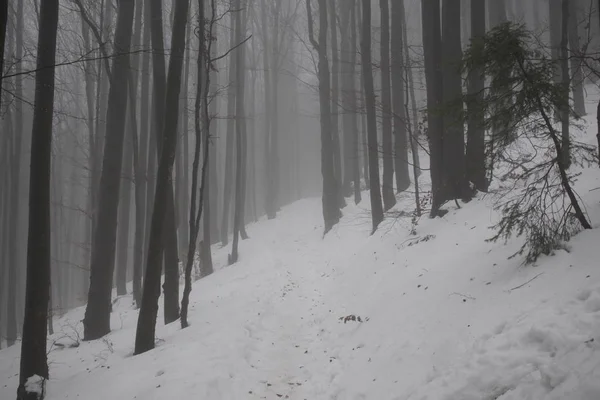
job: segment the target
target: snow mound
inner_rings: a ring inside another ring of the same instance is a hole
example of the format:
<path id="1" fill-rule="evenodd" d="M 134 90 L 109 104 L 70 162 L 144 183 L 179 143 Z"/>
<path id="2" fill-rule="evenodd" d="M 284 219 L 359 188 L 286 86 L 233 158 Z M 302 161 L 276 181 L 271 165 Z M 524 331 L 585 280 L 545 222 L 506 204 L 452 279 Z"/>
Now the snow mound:
<path id="1" fill-rule="evenodd" d="M 528 399 L 551 400 L 567 399 L 574 400 L 600 400 L 600 286 L 590 289 L 584 289 L 574 300 L 557 307 L 551 306 L 540 307 L 511 321 L 506 321 L 491 333 L 476 341 L 466 359 L 444 372 L 431 376 L 428 384 L 407 398 L 414 400 L 440 399 L 451 400 L 517 400 Z"/>

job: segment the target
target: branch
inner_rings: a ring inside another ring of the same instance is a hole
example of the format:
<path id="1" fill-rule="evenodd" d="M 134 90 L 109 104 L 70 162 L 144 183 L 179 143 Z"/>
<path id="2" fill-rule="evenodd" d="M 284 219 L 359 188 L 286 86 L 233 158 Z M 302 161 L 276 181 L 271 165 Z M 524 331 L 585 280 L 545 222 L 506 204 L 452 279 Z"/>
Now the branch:
<path id="1" fill-rule="evenodd" d="M 319 51 L 319 46 L 318 42 L 314 39 L 314 33 L 313 22 L 311 4 L 311 0 L 306 0 L 307 8 L 308 29 L 309 39 L 310 42 L 313 46 L 318 53 Z"/>
<path id="2" fill-rule="evenodd" d="M 109 62 L 108 61 L 108 54 L 106 53 L 105 44 L 102 40 L 102 37 L 95 24 L 91 21 L 86 12 L 80 0 L 72 0 L 78 7 L 82 18 L 92 31 L 99 45 L 100 50 L 105 58 L 104 57 L 106 71 L 109 81 L 112 81 L 112 76 Z"/>
<path id="3" fill-rule="evenodd" d="M 244 44 L 249 40 L 252 38 L 252 34 L 245 39 L 244 40 L 228 50 L 227 52 L 222 55 L 212 59 L 210 59 L 210 63 L 212 63 L 220 60 L 224 58 L 230 54 L 233 51 Z"/>
<path id="4" fill-rule="evenodd" d="M 75 60 L 59 63 L 52 65 L 34 69 L 17 73 L 1 76 L 0 79 L 1 80 L 18 76 L 25 75 L 33 74 L 44 69 L 65 66 L 71 65 L 79 63 L 100 60 L 108 59 L 126 55 L 132 55 L 146 52 L 151 50 L 143 50 L 138 50 L 132 51 L 125 53 L 115 53 L 110 55 L 98 57 L 85 58 L 84 56 Z M 91 53 L 94 50 L 90 50 L 86 55 Z"/>

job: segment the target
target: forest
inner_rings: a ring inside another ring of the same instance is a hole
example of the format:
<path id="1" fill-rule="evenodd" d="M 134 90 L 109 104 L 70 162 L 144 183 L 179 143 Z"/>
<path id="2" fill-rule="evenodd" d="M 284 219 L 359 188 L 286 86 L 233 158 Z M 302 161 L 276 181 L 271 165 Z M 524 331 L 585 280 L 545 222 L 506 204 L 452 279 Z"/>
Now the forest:
<path id="1" fill-rule="evenodd" d="M 114 398 L 220 398 L 407 399 L 584 399 L 600 398 L 594 337 L 600 328 L 600 283 L 593 277 L 600 211 L 600 0 L 0 0 L 0 399 L 104 398 L 103 384 Z M 541 368 L 535 387 L 525 382 L 539 367 L 514 371 L 509 365 L 550 365 L 559 353 L 561 374 Z M 453 366 L 465 354 L 475 357 L 474 340 L 483 340 L 481 368 Z M 521 326 L 516 312 L 530 312 L 527 304 L 543 304 L 554 293 L 547 310 L 526 318 L 539 325 Z M 492 337 L 526 345 L 513 351 L 511 364 Z M 308 356 L 316 345 L 325 358 L 303 362 L 291 349 L 303 349 Z M 582 302 L 581 308 L 558 312 L 572 296 Z M 174 383 L 156 383 L 175 369 Z M 481 285 L 462 290 L 462 280 Z M 452 336 L 462 341 L 453 349 Z"/>

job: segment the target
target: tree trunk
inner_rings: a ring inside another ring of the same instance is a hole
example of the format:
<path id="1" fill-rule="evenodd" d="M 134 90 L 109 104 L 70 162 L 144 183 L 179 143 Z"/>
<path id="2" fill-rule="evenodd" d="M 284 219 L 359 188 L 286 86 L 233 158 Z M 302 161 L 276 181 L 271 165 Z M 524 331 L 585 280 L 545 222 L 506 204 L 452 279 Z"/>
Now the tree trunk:
<path id="1" fill-rule="evenodd" d="M 334 149 L 335 165 L 334 163 L 336 182 L 337 185 L 336 190 L 338 198 L 339 206 L 341 209 L 346 205 L 343 193 L 340 186 L 343 182 L 342 157 L 340 142 L 339 127 L 339 106 L 338 108 L 339 99 L 340 65 L 338 49 L 337 26 L 337 20 L 338 16 L 336 6 L 336 0 L 328 0 L 329 8 L 330 28 L 331 36 L 332 72 L 331 85 L 331 94 L 332 136 Z"/>
<path id="2" fill-rule="evenodd" d="M 482 70 L 470 71 L 468 78 L 468 94 L 470 98 L 468 104 L 468 120 L 466 156 L 466 167 L 467 179 L 474 184 L 476 189 L 483 192 L 487 192 L 489 184 L 486 177 L 485 154 L 485 141 L 484 114 L 480 107 L 483 101 L 485 78 L 484 74 Z M 485 6 L 485 0 L 471 0 L 471 23 L 472 41 L 482 40 L 486 30 L 485 17 L 486 13 Z"/>
<path id="3" fill-rule="evenodd" d="M 341 80 L 342 84 L 341 91 L 343 116 L 342 120 L 343 132 L 343 150 L 344 168 L 342 190 L 343 196 L 350 196 L 352 193 L 352 182 L 359 189 L 354 191 L 356 203 L 360 202 L 360 174 L 358 174 L 358 179 L 356 179 L 356 172 L 359 172 L 358 167 L 358 152 L 357 154 L 358 138 L 356 92 L 355 76 L 356 52 L 356 41 L 355 0 L 350 0 L 339 3 L 342 7 L 341 28 Z"/>
<path id="4" fill-rule="evenodd" d="M 32 132 L 29 198 L 29 220 L 25 312 L 22 338 L 19 385 L 17 396 L 18 400 L 43 399 L 43 390 L 41 396 L 27 390 L 26 384 L 30 378 L 36 375 L 48 380 L 47 349 L 46 345 L 48 306 L 50 290 L 50 182 L 54 96 L 55 55 L 59 8 L 59 0 L 46 0 L 40 4 L 39 28 L 36 71 L 36 83 Z"/>
<path id="5" fill-rule="evenodd" d="M 570 61 L 572 78 L 573 104 L 575 113 L 581 117 L 586 115 L 584 93 L 583 88 L 584 84 L 584 80 L 582 68 L 582 62 L 581 58 L 582 54 L 578 30 L 578 9 L 577 1 L 571 0 L 568 5 L 568 10 L 569 14 L 568 19 L 568 39 L 570 50 Z"/>
<path id="6" fill-rule="evenodd" d="M 236 101 L 235 126 L 236 130 L 236 169 L 234 219 L 232 251 L 229 257 L 229 265 L 238 261 L 238 248 L 240 232 L 244 223 L 243 218 L 244 197 L 243 186 L 243 176 L 246 172 L 243 163 L 245 150 L 243 145 L 245 125 L 244 94 L 245 79 L 244 61 L 245 59 L 244 44 L 236 49 L 235 63 L 236 79 L 236 93 L 235 97 Z M 236 43 L 242 43 L 244 33 L 242 30 L 242 13 L 241 0 L 234 0 L 234 8 L 241 11 L 236 11 L 235 20 Z"/>
<path id="7" fill-rule="evenodd" d="M 115 53 L 124 55 L 114 57 L 108 105 L 106 139 L 99 189 L 98 214 L 92 249 L 90 285 L 88 303 L 83 321 L 84 327 L 84 340 L 96 340 L 110 332 L 111 295 L 115 256 L 118 205 L 120 189 L 120 177 L 122 164 L 125 117 L 127 102 L 127 89 L 129 69 L 129 54 L 134 12 L 134 0 L 121 0 L 119 4 L 116 30 L 115 35 Z"/>
<path id="8" fill-rule="evenodd" d="M 564 167 L 568 169 L 571 164 L 570 147 L 571 149 L 569 127 L 570 123 L 569 118 L 570 111 L 569 98 L 570 77 L 569 72 L 568 36 L 569 14 L 569 0 L 562 0 L 561 48 L 561 57 L 560 61 L 561 65 L 561 81 L 564 92 L 564 103 L 561 108 L 560 114 L 562 137 L 562 149 L 563 163 Z"/>
<path id="9" fill-rule="evenodd" d="M 15 108 L 12 146 L 10 167 L 11 175 L 10 195 L 11 207 L 9 234 L 8 295 L 7 304 L 8 308 L 7 317 L 7 345 L 12 346 L 17 338 L 17 293 L 18 283 L 17 279 L 18 273 L 19 252 L 20 250 L 18 230 L 20 203 L 19 195 L 20 189 L 21 157 L 21 146 L 23 134 L 23 80 L 21 75 L 17 75 L 15 79 Z M 15 39 L 15 55 L 16 59 L 15 72 L 18 74 L 22 73 L 23 59 L 23 37 L 24 31 L 23 0 L 17 0 Z"/>
<path id="10" fill-rule="evenodd" d="M 352 175 L 354 190 L 354 198 L 355 204 L 359 204 L 362 200 L 360 178 L 360 139 L 358 125 L 358 108 L 357 96 L 360 91 L 356 87 L 356 82 L 357 48 L 357 8 L 355 0 L 350 1 L 352 7 L 351 14 L 350 28 L 351 32 L 350 39 L 350 50 L 351 56 L 349 74 L 350 72 L 349 80 L 351 92 L 351 96 L 349 100 L 349 106 L 352 118 L 353 131 L 351 134 L 351 153 Z"/>
<path id="11" fill-rule="evenodd" d="M 441 48 L 440 9 L 440 0 L 422 0 L 422 19 L 424 58 L 427 94 L 427 109 L 428 133 L 430 157 L 430 170 L 432 186 L 432 200 L 430 216 L 436 217 L 445 198 L 442 174 L 444 166 L 443 153 L 443 146 L 444 138 L 443 134 L 444 124 L 440 109 L 443 99 L 443 82 Z"/>
<path id="12" fill-rule="evenodd" d="M 133 277 L 133 297 L 137 308 L 141 307 L 142 291 L 142 282 L 144 259 L 144 249 L 146 226 L 146 222 L 147 174 L 147 170 L 149 147 L 149 109 L 150 92 L 149 88 L 150 70 L 150 55 L 146 52 L 141 55 L 142 60 L 141 71 L 141 82 L 140 123 L 140 132 L 138 136 L 138 158 L 135 168 L 135 206 L 136 210 L 135 214 L 136 222 L 134 244 Z M 145 21 L 143 31 L 143 40 L 142 44 L 144 48 L 150 48 L 150 42 L 149 3 L 146 0 L 143 4 L 143 13 Z M 138 8 L 142 6 L 142 2 L 138 2 Z"/>
<path id="13" fill-rule="evenodd" d="M 323 179 L 322 205 L 323 209 L 324 225 L 324 234 L 328 233 L 334 225 L 338 223 L 341 215 L 340 214 L 335 182 L 334 163 L 333 144 L 331 132 L 331 110 L 330 87 L 330 79 L 329 66 L 327 58 L 327 33 L 328 29 L 327 6 L 326 0 L 319 0 L 318 4 L 319 12 L 319 43 L 314 40 L 311 0 L 307 0 L 307 12 L 309 28 L 309 37 L 312 44 L 318 52 L 318 67 L 319 89 L 320 115 L 321 141 L 321 171 Z"/>
<path id="14" fill-rule="evenodd" d="M 229 220 L 231 211 L 231 203 L 234 160 L 233 160 L 235 120 L 234 116 L 235 110 L 235 101 L 236 91 L 235 87 L 237 84 L 235 77 L 235 72 L 236 58 L 238 53 L 235 51 L 230 54 L 229 71 L 229 85 L 227 93 L 227 124 L 226 139 L 225 170 L 223 196 L 223 210 L 221 228 L 221 244 L 225 247 L 228 243 L 228 237 L 230 224 Z M 230 14 L 231 23 L 230 44 L 230 48 L 235 47 L 235 39 L 236 35 L 234 25 L 235 23 L 233 14 Z"/>
<path id="15" fill-rule="evenodd" d="M 391 82 L 393 109 L 394 143 L 394 160 L 396 176 L 396 187 L 398 193 L 405 191 L 410 185 L 407 137 L 407 122 L 408 116 L 405 110 L 404 80 L 405 62 L 403 54 L 404 50 L 405 42 L 404 34 L 402 25 L 405 24 L 404 18 L 403 1 L 391 1 L 391 8 L 392 17 L 391 36 Z"/>
<path id="16" fill-rule="evenodd" d="M 381 12 L 381 35 L 380 39 L 381 75 L 381 92 L 382 114 L 382 148 L 383 168 L 382 185 L 381 189 L 382 193 L 384 209 L 386 211 L 390 210 L 396 203 L 393 187 L 394 175 L 394 161 L 402 154 L 394 154 L 392 134 L 392 107 L 391 88 L 390 65 L 390 16 L 388 0 L 379 0 Z"/>
<path id="17" fill-rule="evenodd" d="M 176 152 L 178 113 L 182 70 L 186 40 L 185 35 L 189 4 L 189 0 L 176 0 L 174 13 L 173 30 L 171 41 L 171 53 L 167 81 L 162 138 L 161 153 L 157 176 L 157 185 L 153 213 L 152 217 L 146 275 L 142 300 L 136 332 L 135 354 L 139 354 L 154 348 L 156 323 L 160 290 L 161 255 L 160 248 L 163 241 L 163 227 L 167 221 L 164 217 L 168 214 L 169 202 L 168 188 L 172 185 L 172 170 Z"/>
<path id="18" fill-rule="evenodd" d="M 382 204 L 379 171 L 377 131 L 374 85 L 373 80 L 371 54 L 371 0 L 362 0 L 363 12 L 363 23 L 361 48 L 362 70 L 364 82 L 366 112 L 367 116 L 367 126 L 368 144 L 370 193 L 372 221 L 372 232 L 374 233 L 379 225 L 383 220 L 383 209 Z"/>
<path id="19" fill-rule="evenodd" d="M 6 38 L 6 32 L 8 16 L 8 1 L 4 1 L 0 6 L 0 74 L 3 74 L 4 68 L 4 56 L 5 52 L 4 50 Z M 2 93 L 3 79 L 0 79 L 0 93 Z M 2 103 L 2 97 L 0 94 L 0 108 Z"/>
<path id="20" fill-rule="evenodd" d="M 462 54 L 460 32 L 460 0 L 445 0 L 442 7 L 443 17 L 443 49 L 442 53 L 443 61 L 444 128 L 443 153 L 444 182 L 447 188 L 447 200 L 454 199 L 463 199 L 468 200 L 470 197 L 468 180 L 466 179 L 465 160 L 464 126 L 462 120 L 463 109 L 462 94 L 462 79 L 460 69 Z"/>

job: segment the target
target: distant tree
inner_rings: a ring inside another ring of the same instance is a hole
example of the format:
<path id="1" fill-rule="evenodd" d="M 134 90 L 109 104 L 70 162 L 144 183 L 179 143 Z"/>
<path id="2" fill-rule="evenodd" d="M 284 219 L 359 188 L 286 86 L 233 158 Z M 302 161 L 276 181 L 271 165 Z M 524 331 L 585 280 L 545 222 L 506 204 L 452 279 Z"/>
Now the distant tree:
<path id="1" fill-rule="evenodd" d="M 404 6 L 403 1 L 391 1 L 391 8 L 392 21 L 391 30 L 391 80 L 393 111 L 394 141 L 394 167 L 396 175 L 396 188 L 397 192 L 402 192 L 410 186 L 407 138 L 407 124 L 408 114 L 405 109 L 405 71 L 411 68 L 405 68 L 404 54 L 407 38 L 404 36 L 405 20 Z"/>
<path id="2" fill-rule="evenodd" d="M 19 384 L 17 395 L 17 400 L 43 400 L 45 393 L 45 382 L 49 377 L 47 359 L 47 324 L 50 289 L 51 244 L 50 239 L 50 182 L 54 96 L 56 43 L 59 9 L 59 0 L 46 0 L 40 5 L 34 110 L 32 133 L 29 196 L 29 228 L 28 235 L 26 297 L 21 349 Z"/>
<path id="3" fill-rule="evenodd" d="M 377 126 L 375 104 L 375 96 L 372 69 L 371 50 L 371 4 L 370 0 L 362 0 L 362 31 L 361 54 L 363 81 L 365 93 L 365 101 L 367 120 L 367 130 L 369 151 L 369 174 L 370 190 L 372 225 L 372 232 L 375 232 L 380 223 L 383 221 L 383 212 L 379 173 L 379 165 L 377 133 Z"/>
<path id="4" fill-rule="evenodd" d="M 84 340 L 92 340 L 100 338 L 110 332 L 111 299 L 116 243 L 117 219 L 123 152 L 125 118 L 127 103 L 127 91 L 129 76 L 129 55 L 134 13 L 134 0 L 121 0 L 119 3 L 114 47 L 118 56 L 114 57 L 108 103 L 106 139 L 99 189 L 98 211 L 95 232 L 93 236 L 92 253 L 90 268 L 90 285 L 84 321 Z"/>

